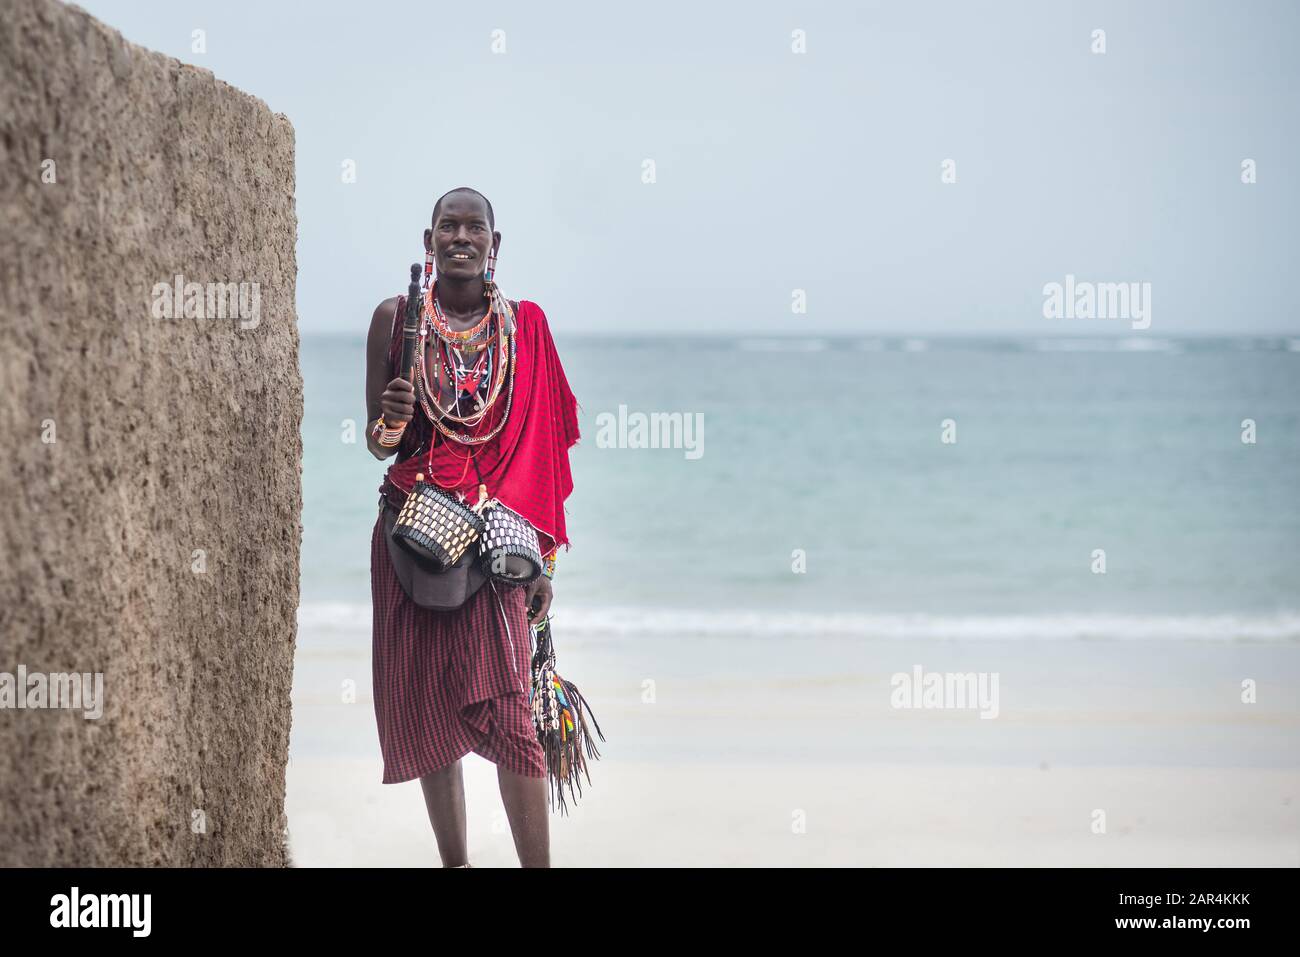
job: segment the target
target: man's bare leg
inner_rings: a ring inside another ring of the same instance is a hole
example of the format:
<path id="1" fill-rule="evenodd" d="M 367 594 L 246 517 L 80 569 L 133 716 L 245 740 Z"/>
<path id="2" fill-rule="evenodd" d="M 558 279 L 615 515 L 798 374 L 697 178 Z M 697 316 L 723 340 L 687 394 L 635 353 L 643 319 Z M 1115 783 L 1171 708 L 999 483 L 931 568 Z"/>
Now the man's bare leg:
<path id="1" fill-rule="evenodd" d="M 500 791 L 521 866 L 527 868 L 537 867 L 546 868 L 550 866 L 549 853 L 549 819 L 547 778 L 543 777 L 531 777 L 511 772 L 498 765 L 498 776 Z"/>
<path id="2" fill-rule="evenodd" d="M 464 786 L 461 760 L 457 760 L 454 764 L 420 778 L 429 818 L 435 834 L 443 867 L 463 867 L 468 865 L 467 848 L 467 831 Z"/>

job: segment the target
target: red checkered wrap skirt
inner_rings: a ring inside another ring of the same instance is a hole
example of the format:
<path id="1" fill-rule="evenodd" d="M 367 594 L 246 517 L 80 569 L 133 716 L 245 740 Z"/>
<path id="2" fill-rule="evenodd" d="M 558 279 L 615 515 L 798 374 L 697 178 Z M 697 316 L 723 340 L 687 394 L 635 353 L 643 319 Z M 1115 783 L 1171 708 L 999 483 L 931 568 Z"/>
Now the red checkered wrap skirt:
<path id="1" fill-rule="evenodd" d="M 393 569 L 384 535 L 381 511 L 372 534 L 371 573 L 373 616 L 373 698 L 384 767 L 382 784 L 405 782 L 447 767 L 472 751 L 509 771 L 535 777 L 545 776 L 545 757 L 533 726 L 528 695 L 531 678 L 531 633 L 525 606 L 525 587 L 487 582 L 459 609 L 440 611 L 420 608 L 407 597 Z"/>

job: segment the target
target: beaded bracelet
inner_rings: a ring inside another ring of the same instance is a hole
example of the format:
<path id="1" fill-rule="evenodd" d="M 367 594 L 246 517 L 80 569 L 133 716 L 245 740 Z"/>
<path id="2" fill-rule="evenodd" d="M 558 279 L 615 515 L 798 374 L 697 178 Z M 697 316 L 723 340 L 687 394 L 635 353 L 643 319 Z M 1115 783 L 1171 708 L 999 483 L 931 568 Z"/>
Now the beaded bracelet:
<path id="1" fill-rule="evenodd" d="M 403 435 L 406 423 L 399 423 L 397 427 L 393 428 L 386 427 L 382 414 L 372 430 L 371 435 L 381 447 L 392 448 L 399 444 Z"/>

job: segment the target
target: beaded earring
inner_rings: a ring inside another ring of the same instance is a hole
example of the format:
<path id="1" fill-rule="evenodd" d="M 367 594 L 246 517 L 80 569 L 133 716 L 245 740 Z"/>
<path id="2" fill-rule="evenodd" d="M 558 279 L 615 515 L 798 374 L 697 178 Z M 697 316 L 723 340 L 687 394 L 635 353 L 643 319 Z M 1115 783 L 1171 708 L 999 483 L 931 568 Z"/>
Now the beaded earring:
<path id="1" fill-rule="evenodd" d="M 488 261 L 484 279 L 488 294 L 490 297 L 493 284 L 493 278 L 496 266 L 496 251 L 494 247 L 489 253 Z"/>
<path id="2" fill-rule="evenodd" d="M 426 251 L 424 274 L 424 286 L 427 287 L 430 283 L 433 270 L 434 256 L 431 250 Z"/>

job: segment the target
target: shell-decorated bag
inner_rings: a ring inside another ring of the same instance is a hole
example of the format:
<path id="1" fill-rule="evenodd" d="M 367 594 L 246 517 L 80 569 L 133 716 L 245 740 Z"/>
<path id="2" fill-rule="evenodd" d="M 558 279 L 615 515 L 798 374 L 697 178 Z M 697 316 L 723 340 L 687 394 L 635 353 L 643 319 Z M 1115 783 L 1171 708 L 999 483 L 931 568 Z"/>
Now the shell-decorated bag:
<path id="1" fill-rule="evenodd" d="M 483 505 L 481 512 L 485 528 L 479 540 L 479 568 L 485 575 L 509 585 L 528 585 L 542 574 L 543 566 L 538 535 L 531 523 L 518 513 L 493 498 Z"/>
<path id="2" fill-rule="evenodd" d="M 445 570 L 456 564 L 469 548 L 478 540 L 485 530 L 485 523 L 477 509 L 466 505 L 437 486 L 424 482 L 423 473 L 416 475 L 416 482 L 403 505 L 394 523 L 392 535 L 395 541 L 409 552 Z"/>

